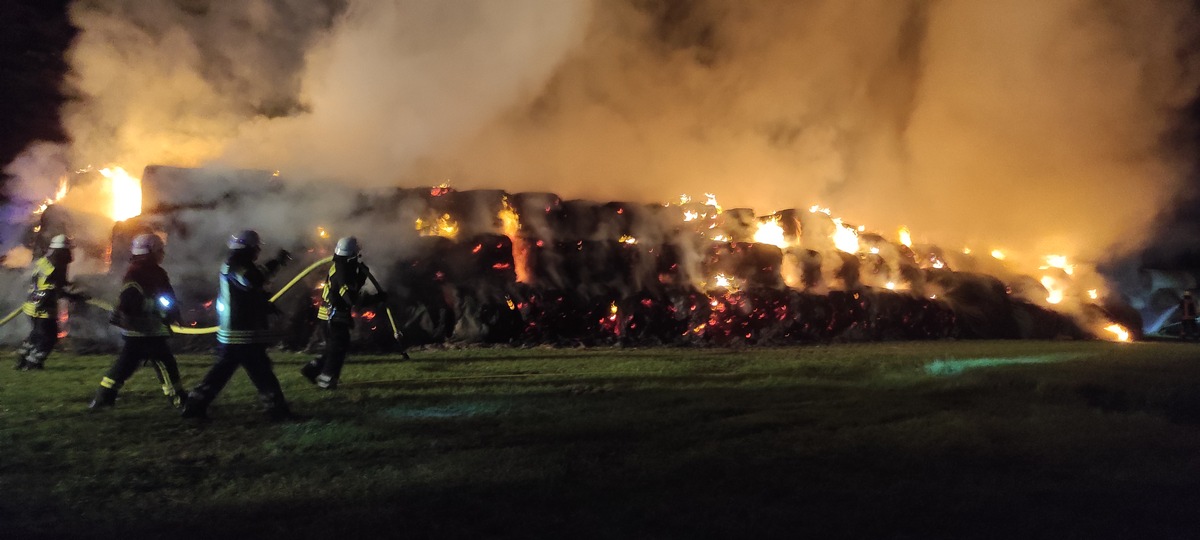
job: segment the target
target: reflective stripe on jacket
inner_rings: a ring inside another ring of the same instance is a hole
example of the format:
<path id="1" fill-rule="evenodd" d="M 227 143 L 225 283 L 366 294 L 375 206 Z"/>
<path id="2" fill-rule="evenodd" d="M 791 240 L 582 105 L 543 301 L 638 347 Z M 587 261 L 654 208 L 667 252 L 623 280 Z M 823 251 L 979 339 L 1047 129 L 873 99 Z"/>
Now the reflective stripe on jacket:
<path id="1" fill-rule="evenodd" d="M 35 261 L 30 276 L 31 284 L 28 297 L 22 308 L 23 312 L 30 317 L 39 318 L 56 318 L 58 310 L 58 301 L 60 294 L 66 286 L 66 272 L 65 267 L 57 267 L 46 256 Z"/>
<path id="2" fill-rule="evenodd" d="M 219 283 L 220 288 L 216 304 L 219 321 L 217 337 L 220 343 L 231 344 L 271 344 L 279 338 L 269 328 L 269 315 L 275 311 L 264 288 L 266 276 L 262 269 L 252 263 L 238 262 L 232 259 L 221 267 Z"/>
<path id="3" fill-rule="evenodd" d="M 318 310 L 318 319 L 323 320 L 335 320 L 344 322 L 351 321 L 351 309 L 358 300 L 361 289 L 367 278 L 362 266 L 335 258 L 329 269 L 329 273 L 322 289 L 321 304 Z"/>
<path id="4" fill-rule="evenodd" d="M 171 335 L 169 321 L 178 320 L 178 310 L 174 292 L 166 272 L 163 268 L 151 260 L 142 260 L 135 257 L 126 274 L 116 309 L 122 313 L 125 323 L 121 330 L 123 335 L 129 337 L 159 337 Z"/>

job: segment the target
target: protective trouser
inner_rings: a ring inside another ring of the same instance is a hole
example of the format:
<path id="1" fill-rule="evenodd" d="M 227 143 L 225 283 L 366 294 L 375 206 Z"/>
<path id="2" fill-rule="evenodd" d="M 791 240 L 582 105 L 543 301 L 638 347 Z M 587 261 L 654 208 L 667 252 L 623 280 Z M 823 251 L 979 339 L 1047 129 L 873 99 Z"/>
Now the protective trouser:
<path id="1" fill-rule="evenodd" d="M 260 399 L 265 406 L 269 417 L 276 419 L 288 418 L 290 411 L 279 382 L 273 371 L 271 361 L 266 352 L 266 344 L 229 344 L 219 343 L 217 350 L 217 359 L 200 383 L 188 395 L 182 413 L 184 417 L 205 417 L 208 407 L 232 377 L 238 366 L 242 366 L 259 393 Z"/>
<path id="2" fill-rule="evenodd" d="M 59 329 L 56 316 L 50 317 L 30 317 L 31 325 L 31 331 L 27 339 L 18 350 L 17 369 L 42 369 L 47 358 L 57 342 Z"/>
<path id="3" fill-rule="evenodd" d="M 113 405 L 119 390 L 145 359 L 150 361 L 164 392 L 170 402 L 176 407 L 181 407 L 186 393 L 182 386 L 180 374 L 176 360 L 170 348 L 166 337 L 133 337 L 125 336 L 124 344 L 116 360 L 100 383 L 93 401 L 93 407 Z"/>
<path id="4" fill-rule="evenodd" d="M 351 321 L 345 321 L 329 320 L 326 327 L 327 333 L 325 350 L 321 357 L 304 366 L 301 371 L 304 376 L 310 378 L 318 387 L 328 389 L 336 388 L 349 349 L 351 338 Z"/>

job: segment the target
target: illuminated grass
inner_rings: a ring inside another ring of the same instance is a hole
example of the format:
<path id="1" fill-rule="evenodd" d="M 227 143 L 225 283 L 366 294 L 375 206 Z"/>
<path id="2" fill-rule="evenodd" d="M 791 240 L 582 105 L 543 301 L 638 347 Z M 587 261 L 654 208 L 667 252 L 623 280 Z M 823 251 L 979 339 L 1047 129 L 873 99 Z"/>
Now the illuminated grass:
<path id="1" fill-rule="evenodd" d="M 212 424 L 183 423 L 160 395 L 152 373 L 143 369 L 126 386 L 115 410 L 89 415 L 85 405 L 111 358 L 55 355 L 44 373 L 0 373 L 0 537 L 252 537 L 331 538 L 349 536 L 494 538 L 899 537 L 1188 537 L 1196 530 L 1200 493 L 1200 348 L 1187 344 L 1072 342 L 937 342 L 864 344 L 745 350 L 673 349 L 476 349 L 415 352 L 410 362 L 387 356 L 353 356 L 337 393 L 318 392 L 296 373 L 306 357 L 275 353 L 277 371 L 301 422 L 272 425 L 259 416 L 252 386 L 240 371 L 214 406 Z M 181 368 L 187 385 L 195 384 L 212 359 L 207 356 L 183 356 Z"/>

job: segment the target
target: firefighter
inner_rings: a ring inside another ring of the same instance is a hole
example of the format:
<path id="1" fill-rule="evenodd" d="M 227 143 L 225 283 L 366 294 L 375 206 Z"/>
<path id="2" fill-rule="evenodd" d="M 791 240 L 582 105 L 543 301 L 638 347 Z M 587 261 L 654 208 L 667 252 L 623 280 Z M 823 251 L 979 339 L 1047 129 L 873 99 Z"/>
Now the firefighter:
<path id="1" fill-rule="evenodd" d="M 267 282 L 291 257 L 282 249 L 276 257 L 261 267 L 256 264 L 261 248 L 260 237 L 256 231 L 245 230 L 231 236 L 227 244 L 229 255 L 219 274 L 219 291 L 216 303 L 219 321 L 217 337 L 218 344 L 216 360 L 202 380 L 188 395 L 181 414 L 185 418 L 207 419 L 207 408 L 228 382 L 239 365 L 243 367 L 259 394 L 259 398 L 265 406 L 268 418 L 274 421 L 286 420 L 292 416 L 266 350 L 276 337 L 269 329 L 269 316 L 278 313 L 264 288 Z"/>
<path id="2" fill-rule="evenodd" d="M 142 234 L 134 238 L 131 247 L 131 263 L 125 275 L 122 289 L 109 322 L 121 328 L 124 344 L 116 360 L 102 379 L 89 408 L 97 410 L 114 405 L 119 389 L 145 359 L 150 361 L 169 401 L 177 408 L 181 407 L 186 392 L 182 387 L 178 366 L 167 340 L 171 333 L 170 325 L 179 323 L 181 318 L 175 295 L 166 272 L 161 266 L 165 254 L 163 241 L 156 234 Z"/>
<path id="3" fill-rule="evenodd" d="M 1180 302 L 1179 310 L 1181 323 L 1181 337 L 1184 339 L 1200 339 L 1200 333 L 1197 328 L 1197 307 L 1190 291 L 1185 291 L 1184 295 Z"/>
<path id="4" fill-rule="evenodd" d="M 86 295 L 74 291 L 67 277 L 69 264 L 73 261 L 72 244 L 66 235 L 60 233 L 51 239 L 47 253 L 33 263 L 33 270 L 30 275 L 31 284 L 27 299 L 22 309 L 31 320 L 31 332 L 16 352 L 16 371 L 43 370 L 45 362 L 58 340 L 59 330 L 58 322 L 59 298 L 81 301 L 87 299 Z"/>
<path id="5" fill-rule="evenodd" d="M 354 236 L 340 238 L 335 247 L 333 261 L 322 289 L 318 318 L 326 323 L 326 345 L 322 356 L 301 367 L 301 374 L 321 389 L 332 390 L 336 388 L 349 347 L 353 322 L 350 310 L 360 301 L 374 301 L 383 300 L 383 293 L 379 292 L 368 298 L 362 292 L 362 288 L 369 277 L 369 270 L 361 261 L 360 244 Z"/>

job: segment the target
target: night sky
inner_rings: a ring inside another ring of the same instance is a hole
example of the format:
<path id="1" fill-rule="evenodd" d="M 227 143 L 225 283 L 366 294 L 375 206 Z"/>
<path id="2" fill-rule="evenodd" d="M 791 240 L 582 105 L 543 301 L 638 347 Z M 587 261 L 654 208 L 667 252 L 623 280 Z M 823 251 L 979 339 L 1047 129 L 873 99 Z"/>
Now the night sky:
<path id="1" fill-rule="evenodd" d="M 63 55 L 75 33 L 66 15 L 67 0 L 10 0 L 0 3 L 0 21 L 4 21 L 0 37 L 0 118 L 4 118 L 4 127 L 0 131 L 0 163 L 8 164 L 33 140 L 65 141 L 65 134 L 59 120 L 59 108 L 66 98 L 60 89 L 62 79 L 67 69 Z"/>

